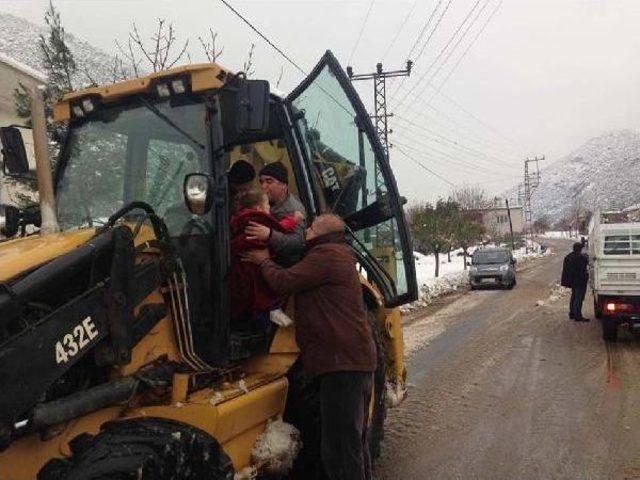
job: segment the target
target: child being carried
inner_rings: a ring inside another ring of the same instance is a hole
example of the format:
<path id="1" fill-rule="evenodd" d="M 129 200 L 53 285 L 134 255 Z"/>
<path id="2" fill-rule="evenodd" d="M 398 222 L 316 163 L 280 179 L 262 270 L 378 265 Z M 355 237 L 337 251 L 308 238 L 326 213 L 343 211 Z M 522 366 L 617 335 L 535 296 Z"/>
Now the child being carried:
<path id="1" fill-rule="evenodd" d="M 265 248 L 269 246 L 260 241 L 251 241 L 246 238 L 244 231 L 249 222 L 255 222 L 282 233 L 290 233 L 294 231 L 297 225 L 304 217 L 302 213 L 297 211 L 279 221 L 270 215 L 270 209 L 267 195 L 256 189 L 242 194 L 238 200 L 238 209 L 232 216 L 230 224 L 231 246 L 230 295 L 231 319 L 250 317 L 259 321 L 268 319 L 280 326 L 288 326 L 293 322 L 281 309 L 285 300 L 274 293 L 263 278 L 258 266 L 251 263 L 241 261 L 240 256 L 244 251 L 257 248 Z"/>

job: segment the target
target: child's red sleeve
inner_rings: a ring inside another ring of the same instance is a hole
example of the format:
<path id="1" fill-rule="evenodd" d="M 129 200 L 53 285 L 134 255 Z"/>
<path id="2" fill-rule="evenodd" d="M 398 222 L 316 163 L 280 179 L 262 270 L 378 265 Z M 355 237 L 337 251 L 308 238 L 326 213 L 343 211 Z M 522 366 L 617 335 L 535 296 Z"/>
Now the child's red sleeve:
<path id="1" fill-rule="evenodd" d="M 294 231 L 298 223 L 294 215 L 289 215 L 285 217 L 278 221 L 278 225 L 284 230 L 284 233 L 290 233 Z"/>

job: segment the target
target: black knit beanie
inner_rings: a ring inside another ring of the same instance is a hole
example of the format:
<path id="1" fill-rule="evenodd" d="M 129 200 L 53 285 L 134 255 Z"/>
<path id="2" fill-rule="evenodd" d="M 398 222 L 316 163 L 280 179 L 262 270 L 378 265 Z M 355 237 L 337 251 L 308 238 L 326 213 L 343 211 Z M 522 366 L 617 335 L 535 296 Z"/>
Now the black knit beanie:
<path id="1" fill-rule="evenodd" d="M 256 175 L 254 167 L 248 162 L 244 160 L 237 160 L 232 166 L 228 173 L 228 179 L 230 184 L 235 185 L 241 185 L 249 182 L 255 179 Z"/>
<path id="2" fill-rule="evenodd" d="M 274 162 L 264 166 L 259 173 L 261 177 L 263 175 L 270 176 L 283 183 L 288 184 L 288 172 L 286 167 L 280 162 Z"/>

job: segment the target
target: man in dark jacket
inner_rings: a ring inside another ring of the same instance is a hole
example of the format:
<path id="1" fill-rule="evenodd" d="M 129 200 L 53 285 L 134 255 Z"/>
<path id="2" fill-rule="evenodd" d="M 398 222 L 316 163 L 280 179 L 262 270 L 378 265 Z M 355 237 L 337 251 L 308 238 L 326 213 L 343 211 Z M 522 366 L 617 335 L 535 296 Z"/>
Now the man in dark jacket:
<path id="1" fill-rule="evenodd" d="M 589 321 L 589 319 L 582 316 L 582 306 L 586 292 L 588 280 L 588 257 L 582 253 L 583 243 L 579 242 L 573 244 L 573 251 L 564 258 L 561 282 L 562 286 L 572 289 L 570 304 L 569 318 L 578 321 Z"/>
<path id="2" fill-rule="evenodd" d="M 343 220 L 334 215 L 320 215 L 306 231 L 307 253 L 300 262 L 290 268 L 283 268 L 269 258 L 266 250 L 250 251 L 245 258 L 259 265 L 266 281 L 275 292 L 282 295 L 297 294 L 295 304 L 296 336 L 305 372 L 318 377 L 320 388 L 321 420 L 321 449 L 325 471 L 332 480 L 365 480 L 370 475 L 370 462 L 366 436 L 366 427 L 373 379 L 372 374 L 376 367 L 376 349 L 366 315 L 359 278 L 357 273 L 355 256 L 345 241 Z"/>

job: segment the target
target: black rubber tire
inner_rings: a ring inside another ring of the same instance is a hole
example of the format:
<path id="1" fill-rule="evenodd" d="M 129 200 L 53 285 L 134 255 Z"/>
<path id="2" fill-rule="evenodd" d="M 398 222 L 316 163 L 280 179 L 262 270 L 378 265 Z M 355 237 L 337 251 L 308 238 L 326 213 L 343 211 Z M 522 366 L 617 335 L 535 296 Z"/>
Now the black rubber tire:
<path id="1" fill-rule="evenodd" d="M 602 312 L 598 305 L 598 303 L 596 299 L 594 298 L 593 302 L 593 306 L 594 314 L 595 318 L 600 319 L 602 318 Z"/>
<path id="2" fill-rule="evenodd" d="M 616 342 L 618 337 L 618 326 L 616 322 L 607 320 L 608 319 L 602 319 L 602 336 L 604 341 L 609 342 Z"/>
<path id="3" fill-rule="evenodd" d="M 321 452 L 321 429 L 319 387 L 318 381 L 304 373 L 301 360 L 299 358 L 288 372 L 287 376 L 289 387 L 283 420 L 295 426 L 301 432 L 302 447 L 287 478 L 294 480 L 329 480 L 322 467 Z M 372 459 L 378 458 L 380 451 L 380 447 L 384 434 L 384 422 L 387 414 L 386 393 L 386 362 L 384 345 L 381 333 L 377 327 L 377 320 L 372 312 L 367 311 L 368 322 L 377 328 L 371 328 L 377 349 L 377 358 L 378 366 L 374 376 L 374 405 L 368 433 L 369 450 Z"/>
<path id="4" fill-rule="evenodd" d="M 41 470 L 38 475 L 38 480 L 125 480 L 133 479 L 156 480 L 232 480 L 234 475 L 233 465 L 216 440 L 205 432 L 180 422 L 159 418 L 138 418 L 105 423 L 97 435 L 83 434 L 70 441 L 71 454 L 70 458 L 50 460 Z"/>

